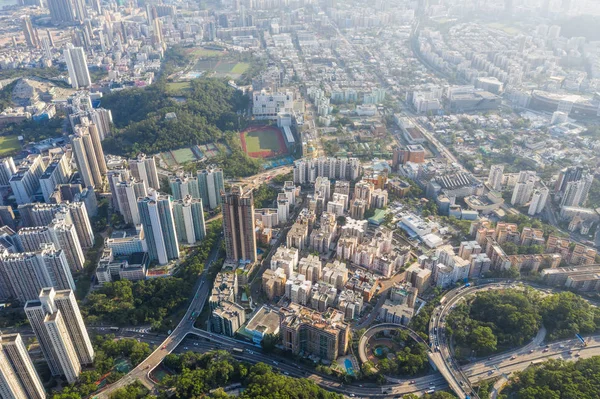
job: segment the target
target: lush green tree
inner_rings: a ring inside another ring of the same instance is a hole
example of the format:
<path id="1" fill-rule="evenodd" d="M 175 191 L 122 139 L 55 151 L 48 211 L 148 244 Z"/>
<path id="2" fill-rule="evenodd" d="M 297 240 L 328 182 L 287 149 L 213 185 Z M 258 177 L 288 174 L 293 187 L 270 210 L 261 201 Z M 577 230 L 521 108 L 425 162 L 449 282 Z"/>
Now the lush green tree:
<path id="1" fill-rule="evenodd" d="M 471 332 L 470 337 L 471 347 L 479 354 L 487 354 L 496 351 L 497 347 L 497 338 L 493 333 L 491 328 L 486 326 L 476 326 Z"/>
<path id="2" fill-rule="evenodd" d="M 280 339 L 279 335 L 273 334 L 266 334 L 261 342 L 261 346 L 264 352 L 269 353 L 273 351 L 278 343 L 279 343 Z"/>
<path id="3" fill-rule="evenodd" d="M 273 208 L 273 202 L 277 199 L 278 191 L 266 184 L 263 184 L 257 187 L 253 192 L 254 201 L 254 205 L 256 209 L 265 208 Z"/>
<path id="4" fill-rule="evenodd" d="M 572 337 L 577 333 L 586 334 L 594 332 L 598 329 L 600 320 L 600 312 L 597 308 L 592 306 L 580 296 L 570 292 L 563 292 L 558 294 L 546 296 L 541 300 L 540 309 L 544 325 L 548 330 L 550 339 L 566 338 Z"/>
<path id="5" fill-rule="evenodd" d="M 588 359 L 581 359 L 576 362 L 571 362 L 553 359 L 534 367 L 529 367 L 522 371 L 514 374 L 511 378 L 509 384 L 499 397 L 503 399 L 511 398 L 524 399 L 561 399 L 565 398 L 572 399 L 594 399 L 599 397 L 600 387 L 600 357 L 596 356 Z"/>
<path id="6" fill-rule="evenodd" d="M 309 380 L 287 377 L 273 371 L 270 366 L 260 363 L 254 365 L 250 367 L 233 359 L 229 353 L 224 351 L 217 351 L 204 354 L 190 353 L 168 356 L 165 360 L 165 365 L 177 374 L 165 378 L 163 383 L 166 389 L 173 393 L 175 398 L 186 398 L 207 397 L 208 391 L 234 383 L 240 383 L 244 386 L 244 390 L 240 397 L 244 399 L 256 399 L 303 398 L 338 399 L 340 395 L 328 392 L 320 388 Z M 217 397 L 225 397 L 221 391 Z"/>
<path id="7" fill-rule="evenodd" d="M 514 290 L 494 290 L 479 293 L 468 301 L 457 306 L 447 318 L 447 332 L 458 344 L 466 346 L 482 354 L 489 353 L 501 348 L 521 346 L 538 332 L 541 324 L 541 318 L 537 310 L 537 297 L 529 292 L 525 292 Z"/>
<path id="8" fill-rule="evenodd" d="M 117 390 L 110 395 L 110 399 L 139 399 L 146 398 L 148 393 L 148 389 L 143 386 L 140 382 L 137 381 L 132 384 L 126 386 Z"/>

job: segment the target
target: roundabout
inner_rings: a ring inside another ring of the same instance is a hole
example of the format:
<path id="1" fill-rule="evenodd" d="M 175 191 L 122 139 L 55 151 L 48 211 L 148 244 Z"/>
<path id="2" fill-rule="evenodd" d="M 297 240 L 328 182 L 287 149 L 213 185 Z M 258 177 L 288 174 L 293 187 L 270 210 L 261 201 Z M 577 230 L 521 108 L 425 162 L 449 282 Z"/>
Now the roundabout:
<path id="1" fill-rule="evenodd" d="M 376 346 L 371 349 L 368 344 L 378 333 L 389 333 L 396 330 L 405 330 L 410 338 L 417 342 L 428 346 L 426 342 L 414 331 L 403 325 L 391 323 L 382 323 L 369 328 L 362 336 L 359 342 L 359 346 L 358 347 L 360 360 L 363 364 L 370 361 L 373 361 L 373 357 L 382 358 L 373 351 L 380 348 L 383 353 L 384 348 L 392 349 L 387 345 L 383 343 L 390 340 L 383 340 Z M 395 342 L 387 343 L 393 347 L 397 347 L 399 345 Z"/>

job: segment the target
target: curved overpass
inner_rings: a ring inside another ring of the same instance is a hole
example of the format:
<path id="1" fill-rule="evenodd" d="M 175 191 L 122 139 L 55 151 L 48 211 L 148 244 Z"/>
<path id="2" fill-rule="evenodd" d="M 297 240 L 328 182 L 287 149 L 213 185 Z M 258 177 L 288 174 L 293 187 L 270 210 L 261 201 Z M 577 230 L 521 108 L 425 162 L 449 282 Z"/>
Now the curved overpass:
<path id="1" fill-rule="evenodd" d="M 439 346 L 439 351 L 429 352 L 429 356 L 441 373 L 413 379 L 416 384 L 408 384 L 404 381 L 398 380 L 391 384 L 380 386 L 366 383 L 362 385 L 342 385 L 334 378 L 316 373 L 312 370 L 291 362 L 290 359 L 263 354 L 255 345 L 195 328 L 190 317 L 194 309 L 201 309 L 208 295 L 208 284 L 203 283 L 205 277 L 203 274 L 198 282 L 197 292 L 185 316 L 175 330 L 150 356 L 123 378 L 95 395 L 98 398 L 107 398 L 115 390 L 138 380 L 151 389 L 155 386 L 149 375 L 151 371 L 189 335 L 195 335 L 210 342 L 199 343 L 188 349 L 206 351 L 218 348 L 231 351 L 234 347 L 246 349 L 242 354 L 233 354 L 247 361 L 271 363 L 275 358 L 279 363 L 278 368 L 285 368 L 292 376 L 309 378 L 325 389 L 365 397 L 395 397 L 402 394 L 423 392 L 433 383 L 440 389 L 446 388 L 444 381 L 463 399 L 468 395 L 472 398 L 479 398 L 472 390 L 471 384 L 488 377 L 488 373 L 497 367 L 499 371 L 508 373 L 525 369 L 533 361 L 559 357 L 572 360 L 576 349 L 581 358 L 600 355 L 600 335 L 590 336 L 588 348 L 578 348 L 578 342 L 574 339 L 554 343 L 548 352 L 530 351 L 539 344 L 535 340 L 524 347 L 464 366 L 461 370 L 453 358 L 442 330 L 445 325 L 443 321 L 453 305 L 467 295 L 486 288 L 505 288 L 516 281 L 502 279 L 503 284 L 499 284 L 497 280 L 485 280 L 479 285 L 467 288 L 463 287 L 449 291 L 442 299 L 442 303 L 434 311 L 429 325 L 431 342 Z M 368 329 L 359 341 L 359 356 L 363 362 L 366 358 L 365 345 L 369 338 L 378 332 L 393 328 L 401 328 L 407 330 L 412 338 L 422 343 L 426 343 L 417 333 L 404 326 L 391 323 L 384 323 Z"/>
<path id="2" fill-rule="evenodd" d="M 359 342 L 358 349 L 359 353 L 359 357 L 362 363 L 366 363 L 368 360 L 366 353 L 366 345 L 369 340 L 377 333 L 387 331 L 391 329 L 402 329 L 408 332 L 410 337 L 417 342 L 422 343 L 426 346 L 428 345 L 416 332 L 403 325 L 394 323 L 383 323 L 372 327 L 367 330 L 362 336 Z"/>
<path id="3" fill-rule="evenodd" d="M 438 307 L 434 310 L 429 325 L 430 339 L 434 344 L 436 348 L 437 362 L 439 370 L 448 382 L 452 390 L 461 398 L 465 398 L 469 396 L 472 398 L 479 398 L 475 391 L 473 391 L 470 378 L 464 373 L 468 368 L 462 368 L 457 364 L 449 347 L 449 343 L 446 338 L 445 333 L 445 321 L 447 316 L 456 304 L 466 296 L 485 289 L 505 289 L 515 283 L 530 285 L 535 288 L 536 286 L 523 281 L 502 279 L 490 279 L 488 280 L 482 280 L 480 284 L 470 287 L 460 287 L 447 292 L 442 298 Z M 530 350 L 543 341 L 546 332 L 543 329 L 542 334 L 538 334 L 534 340 L 524 347 L 495 357 L 500 358 L 519 353 L 524 350 Z"/>
<path id="4" fill-rule="evenodd" d="M 215 260 L 220 245 L 215 245 L 205 264 L 205 268 L 197 282 L 194 291 L 195 295 L 192 299 L 188 308 L 184 316 L 169 336 L 145 359 L 121 379 L 114 383 L 107 386 L 94 397 L 98 399 L 108 398 L 114 391 L 124 387 L 138 380 L 151 391 L 154 387 L 155 383 L 150 377 L 150 373 L 162 362 L 165 357 L 178 347 L 188 334 L 194 330 L 194 326 L 195 320 L 192 316 L 194 312 L 201 312 L 207 299 L 210 294 L 210 285 L 207 281 L 208 268 L 211 262 Z"/>

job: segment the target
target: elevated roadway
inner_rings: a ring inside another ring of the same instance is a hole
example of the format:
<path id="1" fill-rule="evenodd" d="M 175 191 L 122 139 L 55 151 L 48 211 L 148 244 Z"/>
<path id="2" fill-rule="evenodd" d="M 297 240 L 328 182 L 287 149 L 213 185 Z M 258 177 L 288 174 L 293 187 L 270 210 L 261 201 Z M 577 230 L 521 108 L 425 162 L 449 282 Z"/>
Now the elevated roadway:
<path id="1" fill-rule="evenodd" d="M 206 262 L 204 271 L 200 276 L 196 284 L 193 297 L 184 316 L 176 327 L 172 332 L 148 357 L 121 379 L 107 387 L 94 397 L 99 398 L 108 398 L 115 391 L 132 383 L 137 380 L 149 389 L 153 391 L 155 383 L 150 377 L 150 372 L 160 364 L 167 355 L 177 348 L 186 336 L 195 329 L 194 324 L 196 318 L 192 316 L 194 312 L 200 313 L 210 293 L 210 285 L 207 280 L 208 269 L 211 263 L 217 258 L 219 245 L 215 245 Z"/>

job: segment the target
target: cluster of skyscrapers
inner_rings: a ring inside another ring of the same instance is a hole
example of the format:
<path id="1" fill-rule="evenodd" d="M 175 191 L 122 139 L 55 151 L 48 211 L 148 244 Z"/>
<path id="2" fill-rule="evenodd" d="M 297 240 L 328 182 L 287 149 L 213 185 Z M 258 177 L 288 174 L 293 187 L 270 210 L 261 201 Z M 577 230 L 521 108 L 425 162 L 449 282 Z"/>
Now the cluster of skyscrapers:
<path id="1" fill-rule="evenodd" d="M 0 299 L 15 298 L 23 302 L 37 297 L 41 288 L 50 286 L 60 289 L 73 289 L 74 285 L 71 273 L 82 269 L 85 261 L 84 250 L 93 246 L 95 238 L 90 219 L 97 211 L 96 197 L 91 187 L 83 189 L 80 184 L 66 183 L 72 179 L 69 157 L 69 152 L 58 151 L 45 158 L 40 155 L 29 155 L 16 170 L 13 160 L 9 158 L 2 160 L 0 175 L 4 185 L 9 175 L 8 182 L 16 199 L 20 220 L 17 220 L 11 206 L 0 206 L 0 215 L 3 226 L 0 233 L 3 238 L 0 248 Z"/>
<path id="2" fill-rule="evenodd" d="M 45 287 L 40 290 L 36 299 L 28 301 L 25 305 L 25 312 L 36 337 L 42 353 L 53 376 L 63 376 L 69 384 L 74 383 L 78 378 L 82 370 L 82 366 L 91 365 L 94 360 L 94 351 L 72 289 L 56 290 L 51 287 Z M 20 399 L 46 399 L 46 394 L 41 379 L 35 368 L 20 334 L 6 334 L 0 336 L 0 394 L 1 398 Z"/>
<path id="3" fill-rule="evenodd" d="M 143 233 L 150 261 L 156 261 L 162 265 L 179 257 L 179 243 L 192 245 L 205 238 L 204 204 L 208 204 L 211 209 L 216 208 L 221 202 L 220 192 L 224 189 L 222 170 L 212 166 L 205 170 L 198 171 L 196 176 L 173 176 L 168 179 L 173 196 L 159 193 L 160 184 L 154 158 L 141 153 L 136 159 L 129 160 L 125 166 L 114 168 L 108 171 L 108 177 L 114 209 L 120 213 L 127 224 L 139 226 Z"/>
<path id="4" fill-rule="evenodd" d="M 92 365 L 94 358 L 94 351 L 75 298 L 74 292 L 70 290 L 56 290 L 52 288 L 45 288 L 40 291 L 39 299 L 28 301 L 25 306 L 25 312 L 32 328 L 38 340 L 40 347 L 52 374 L 64 376 L 69 383 L 75 382 L 81 372 L 82 365 Z"/>

